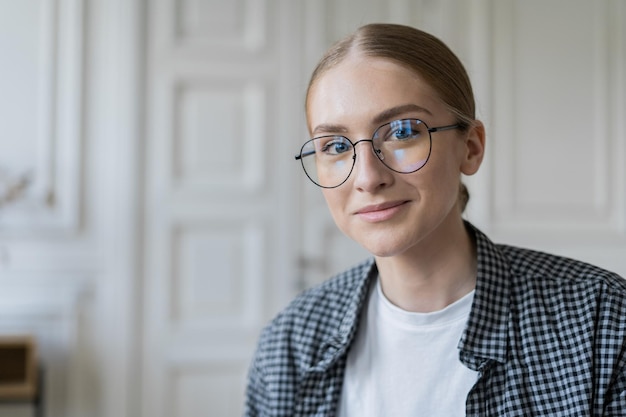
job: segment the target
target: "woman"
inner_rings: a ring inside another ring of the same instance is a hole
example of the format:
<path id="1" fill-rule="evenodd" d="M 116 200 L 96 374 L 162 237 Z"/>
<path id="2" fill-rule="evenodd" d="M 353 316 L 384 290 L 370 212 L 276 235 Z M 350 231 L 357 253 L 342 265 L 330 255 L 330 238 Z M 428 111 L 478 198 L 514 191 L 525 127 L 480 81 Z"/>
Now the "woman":
<path id="1" fill-rule="evenodd" d="M 481 166 L 485 145 L 485 127 L 475 119 L 475 104 L 469 79 L 460 61 L 442 42 L 428 34 L 403 25 L 366 25 L 331 48 L 319 63 L 312 76 L 306 96 L 307 125 L 312 139 L 304 144 L 298 157 L 307 176 L 321 188 L 337 227 L 373 254 L 373 258 L 300 295 L 264 330 L 250 371 L 246 407 L 247 416 L 447 416 L 624 415 L 626 408 L 626 282 L 614 274 L 580 262 L 513 247 L 496 245 L 461 217 L 468 197 L 460 175 L 473 175 Z"/>

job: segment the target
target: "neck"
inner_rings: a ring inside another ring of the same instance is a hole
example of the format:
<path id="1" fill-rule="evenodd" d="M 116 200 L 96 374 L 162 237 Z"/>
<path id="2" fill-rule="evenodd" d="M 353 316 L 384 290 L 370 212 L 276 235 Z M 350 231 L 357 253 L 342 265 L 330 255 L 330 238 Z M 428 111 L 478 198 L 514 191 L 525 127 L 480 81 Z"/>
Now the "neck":
<path id="1" fill-rule="evenodd" d="M 448 225 L 444 224 L 412 249 L 401 254 L 391 257 L 377 257 L 376 261 L 380 276 L 383 293 L 394 304 L 407 311 L 427 313 L 440 310 L 460 299 L 474 289 L 476 280 L 476 255 L 473 241 L 460 218 Z"/>

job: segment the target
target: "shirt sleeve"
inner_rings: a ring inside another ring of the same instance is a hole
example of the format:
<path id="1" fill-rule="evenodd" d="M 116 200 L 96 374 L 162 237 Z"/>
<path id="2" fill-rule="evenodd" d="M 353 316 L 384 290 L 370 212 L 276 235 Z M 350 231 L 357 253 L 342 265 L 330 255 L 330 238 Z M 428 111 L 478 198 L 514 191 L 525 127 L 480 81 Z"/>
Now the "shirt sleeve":
<path id="1" fill-rule="evenodd" d="M 601 362 L 602 357 L 606 359 L 608 352 L 613 359 L 613 371 L 610 375 L 606 375 L 606 380 L 610 381 L 605 395 L 606 401 L 604 405 L 602 415 L 605 417 L 621 417 L 626 416 L 626 295 L 624 291 L 618 292 L 614 292 L 607 288 L 602 294 L 602 299 L 607 302 L 608 307 L 600 311 L 601 321 L 603 324 L 600 338 L 604 340 L 606 344 L 601 351 L 605 355 L 598 355 L 596 362 Z M 616 282 L 623 283 L 622 278 L 618 277 Z"/>
<path id="2" fill-rule="evenodd" d="M 252 363 L 248 374 L 248 378 L 245 396 L 244 417 L 265 417 L 269 416 L 268 401 L 267 397 L 266 385 L 263 381 L 263 375 L 257 364 L 257 359 L 255 358 Z"/>
<path id="3" fill-rule="evenodd" d="M 618 376 L 613 389 L 612 390 L 612 396 L 610 400 L 606 405 L 603 415 L 605 417 L 623 417 L 626 412 L 626 363 L 622 368 L 620 373 Z"/>

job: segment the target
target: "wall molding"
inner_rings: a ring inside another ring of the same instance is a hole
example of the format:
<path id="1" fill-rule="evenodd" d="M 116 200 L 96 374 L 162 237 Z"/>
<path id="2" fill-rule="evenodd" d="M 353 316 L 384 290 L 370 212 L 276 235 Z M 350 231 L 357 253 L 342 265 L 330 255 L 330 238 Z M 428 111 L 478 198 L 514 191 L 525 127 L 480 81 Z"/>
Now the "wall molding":
<path id="1" fill-rule="evenodd" d="M 82 143 L 83 47 L 84 33 L 83 20 L 84 0 L 53 0 L 40 2 L 40 21 L 36 23 L 40 31 L 38 35 L 39 62 L 36 78 L 30 81 L 38 86 L 36 115 L 36 137 L 26 138 L 34 148 L 30 154 L 30 160 L 17 163 L 15 175 L 27 175 L 31 181 L 23 196 L 12 205 L 4 207 L 0 213 L 0 234 L 5 235 L 31 235 L 42 231 L 63 232 L 75 232 L 81 225 L 80 213 L 82 180 L 81 169 Z"/>

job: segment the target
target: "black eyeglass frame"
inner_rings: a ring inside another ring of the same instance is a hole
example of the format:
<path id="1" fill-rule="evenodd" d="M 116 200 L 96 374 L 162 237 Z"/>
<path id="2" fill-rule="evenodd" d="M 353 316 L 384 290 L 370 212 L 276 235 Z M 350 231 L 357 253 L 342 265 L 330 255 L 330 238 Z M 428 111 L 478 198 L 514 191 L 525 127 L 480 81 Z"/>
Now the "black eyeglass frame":
<path id="1" fill-rule="evenodd" d="M 402 174 L 410 174 L 418 171 L 424 167 L 430 159 L 430 155 L 432 151 L 432 133 L 449 130 L 458 129 L 465 127 L 460 123 L 429 128 L 427 123 L 420 119 L 414 118 L 406 118 L 392 121 L 381 125 L 373 131 L 372 139 L 363 139 L 352 142 L 348 137 L 341 135 L 325 135 L 312 138 L 306 141 L 302 146 L 300 153 L 295 156 L 295 160 L 299 160 L 306 175 L 315 185 L 321 188 L 329 189 L 336 188 L 344 184 L 349 178 L 354 168 L 356 161 L 356 145 L 362 142 L 370 142 L 372 149 L 379 160 L 384 166 L 393 171 Z M 426 160 L 423 165 L 412 171 L 406 172 L 396 170 L 388 166 L 381 157 L 381 150 L 374 147 L 374 137 L 380 129 L 388 125 L 405 120 L 417 121 L 425 126 L 429 136 L 430 149 Z M 328 137 L 338 137 L 346 139 L 352 145 L 353 154 L 352 158 L 353 162 L 349 172 L 344 180 L 336 186 L 324 186 L 318 183 L 310 176 L 305 167 L 303 158 L 316 153 L 315 150 L 303 154 L 303 149 L 309 142 Z"/>

